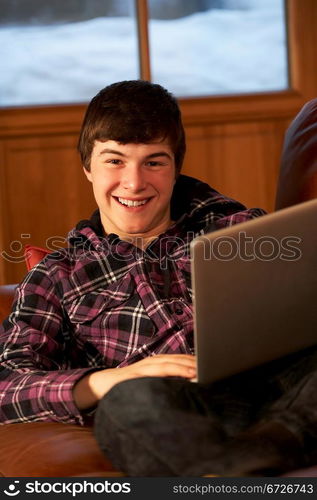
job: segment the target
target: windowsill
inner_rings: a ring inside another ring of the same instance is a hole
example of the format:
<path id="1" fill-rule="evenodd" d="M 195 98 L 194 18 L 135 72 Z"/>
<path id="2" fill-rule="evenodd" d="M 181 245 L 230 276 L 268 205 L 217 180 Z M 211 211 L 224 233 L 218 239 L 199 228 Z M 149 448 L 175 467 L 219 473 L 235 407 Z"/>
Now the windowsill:
<path id="1" fill-rule="evenodd" d="M 275 117 L 290 117 L 295 114 L 305 101 L 299 92 L 291 90 L 277 92 L 203 97 L 179 99 L 185 125 L 213 124 L 227 122 L 261 120 L 269 120 Z M 0 109 L 0 137 L 24 136 L 61 133 L 78 133 L 87 104 L 58 105 L 4 108 Z"/>

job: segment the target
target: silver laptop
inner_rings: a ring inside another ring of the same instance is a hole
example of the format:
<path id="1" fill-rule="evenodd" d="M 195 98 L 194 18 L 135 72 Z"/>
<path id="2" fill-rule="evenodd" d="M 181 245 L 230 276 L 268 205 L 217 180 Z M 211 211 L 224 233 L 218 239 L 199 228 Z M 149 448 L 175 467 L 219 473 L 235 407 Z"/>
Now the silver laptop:
<path id="1" fill-rule="evenodd" d="M 239 224 L 195 238 L 191 244 L 191 259 L 194 299 L 194 339 L 197 358 L 197 382 L 210 383 L 310 346 L 317 343 L 317 199 L 315 199 Z"/>

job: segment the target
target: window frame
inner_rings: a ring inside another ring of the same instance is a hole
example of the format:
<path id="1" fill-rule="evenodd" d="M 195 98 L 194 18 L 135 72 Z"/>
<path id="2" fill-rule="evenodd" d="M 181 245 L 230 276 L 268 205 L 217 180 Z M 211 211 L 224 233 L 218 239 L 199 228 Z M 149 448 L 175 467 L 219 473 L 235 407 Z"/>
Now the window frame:
<path id="1" fill-rule="evenodd" d="M 260 92 L 245 94 L 219 95 L 213 95 L 206 97 L 188 97 L 179 99 L 185 125 L 211 124 L 246 120 L 271 119 L 277 117 L 286 118 L 294 115 L 305 102 L 317 95 L 317 34 L 315 27 L 317 16 L 317 2 L 313 0 L 307 0 L 300 2 L 296 0 L 285 0 L 288 48 L 288 60 L 290 88 L 282 91 Z M 87 103 L 81 104 L 66 104 L 6 107 L 0 109 L 0 138 L 15 136 L 24 136 L 63 133 L 77 133 L 79 129 Z M 136 0 L 140 14 L 138 30 L 144 34 L 140 38 L 140 45 L 144 48 L 140 51 L 143 79 L 149 79 L 150 75 L 145 63 L 148 56 L 148 50 L 143 46 L 147 36 L 144 26 L 147 13 L 146 0 Z"/>

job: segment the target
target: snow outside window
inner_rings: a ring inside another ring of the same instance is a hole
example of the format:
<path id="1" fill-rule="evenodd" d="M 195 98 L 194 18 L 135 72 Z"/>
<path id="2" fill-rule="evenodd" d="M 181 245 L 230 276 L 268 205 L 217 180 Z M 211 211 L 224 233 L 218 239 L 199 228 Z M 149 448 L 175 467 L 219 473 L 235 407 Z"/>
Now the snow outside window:
<path id="1" fill-rule="evenodd" d="M 0 48 L 2 69 L 0 83 L 0 106 L 11 106 L 87 102 L 104 86 L 119 80 L 140 78 L 139 71 L 135 0 L 73 0 L 69 1 L 51 0 L 47 2 L 40 0 L 0 0 Z M 284 0 L 149 0 L 149 48 L 152 80 L 163 85 L 179 97 L 189 97 L 277 90 L 288 88 L 287 50 L 284 5 Z"/>
<path id="2" fill-rule="evenodd" d="M 207 96 L 211 94 L 224 94 L 261 92 L 286 89 L 288 85 L 286 26 L 283 0 L 208 0 L 179 2 L 167 0 L 151 0 L 150 5 L 150 45 L 152 80 L 161 84 L 179 96 Z M 173 7 L 176 3 L 187 4 L 188 15 L 178 18 L 174 17 Z M 193 11 L 194 4 L 204 6 L 207 10 Z"/>

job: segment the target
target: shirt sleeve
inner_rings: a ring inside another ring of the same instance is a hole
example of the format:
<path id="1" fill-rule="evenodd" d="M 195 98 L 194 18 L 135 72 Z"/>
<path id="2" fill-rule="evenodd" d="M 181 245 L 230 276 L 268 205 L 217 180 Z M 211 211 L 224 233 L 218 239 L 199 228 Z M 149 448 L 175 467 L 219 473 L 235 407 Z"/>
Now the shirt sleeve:
<path id="1" fill-rule="evenodd" d="M 73 394 L 73 388 L 76 382 L 86 374 L 94 370 L 90 368 L 70 369 L 67 354 L 65 323 L 60 302 L 55 292 L 55 288 L 48 275 L 33 269 L 17 289 L 12 312 L 0 328 L 0 424 L 39 421 L 51 421 L 69 423 L 84 424 L 84 418 L 74 403 Z"/>

